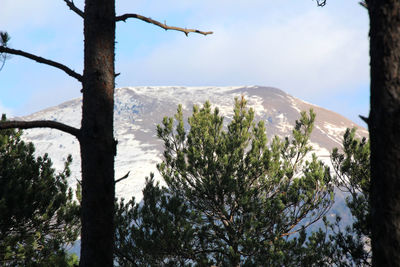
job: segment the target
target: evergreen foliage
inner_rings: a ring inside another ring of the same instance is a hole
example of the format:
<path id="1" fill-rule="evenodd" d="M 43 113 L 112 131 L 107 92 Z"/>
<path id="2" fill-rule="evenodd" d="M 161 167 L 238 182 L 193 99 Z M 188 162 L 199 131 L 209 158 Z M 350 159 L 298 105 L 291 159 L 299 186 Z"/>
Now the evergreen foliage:
<path id="1" fill-rule="evenodd" d="M 369 142 L 366 138 L 358 139 L 355 136 L 356 129 L 347 129 L 343 141 L 343 153 L 340 153 L 338 149 L 334 149 L 331 156 L 333 166 L 336 173 L 335 183 L 339 189 L 347 193 L 346 202 L 347 207 L 350 209 L 353 219 L 352 225 L 348 226 L 342 231 L 338 223 L 340 219 L 331 227 L 335 234 L 331 236 L 332 254 L 339 266 L 371 266 L 372 253 L 371 248 L 371 229 L 370 206 L 370 196 L 369 192 L 370 188 L 370 149 Z"/>
<path id="2" fill-rule="evenodd" d="M 331 154 L 331 159 L 334 170 L 336 174 L 333 178 L 336 187 L 347 195 L 345 202 L 352 216 L 352 223 L 349 225 L 344 225 L 341 221 L 340 215 L 336 215 L 336 220 L 332 222 L 324 218 L 324 229 L 320 229 L 316 232 L 312 233 L 306 245 L 301 248 L 303 255 L 316 255 L 313 259 L 318 261 L 317 266 L 337 266 L 341 267 L 372 266 L 371 237 L 370 200 L 369 187 L 370 189 L 370 152 L 369 143 L 365 138 L 359 139 L 355 137 L 356 129 L 347 129 L 343 138 L 343 149 L 341 153 L 336 147 Z"/>
<path id="3" fill-rule="evenodd" d="M 21 139 L 21 131 L 9 130 L 1 130 L 0 135 L 0 259 L 0 266 L 71 266 L 77 263 L 77 257 L 66 254 L 65 245 L 71 243 L 77 239 L 80 227 L 79 214 L 79 206 L 73 199 L 73 194 L 67 183 L 67 179 L 70 175 L 69 166 L 72 160 L 70 155 L 66 161 L 64 170 L 60 173 L 56 174 L 51 161 L 47 154 L 41 157 L 34 158 L 34 147 L 32 143 L 24 143 Z M 3 114 L 2 121 L 7 120 Z"/>
<path id="4" fill-rule="evenodd" d="M 135 203 L 134 199 L 126 203 L 122 200 L 117 206 L 116 250 L 115 255 L 116 261 L 122 266 L 240 266 L 282 266 L 317 265 L 321 255 L 305 254 L 309 247 L 317 248 L 319 238 L 308 239 L 305 232 L 306 228 L 323 217 L 329 209 L 333 200 L 333 186 L 329 170 L 314 154 L 310 155 L 311 147 L 308 142 L 313 128 L 315 114 L 311 109 L 308 115 L 303 111 L 294 129 L 292 138 L 281 139 L 276 136 L 268 145 L 265 126 L 263 122 L 254 123 L 254 110 L 246 108 L 246 101 L 236 99 L 233 118 L 224 131 L 223 118 L 216 107 L 213 111 L 207 101 L 202 108 L 194 106 L 192 115 L 188 120 L 188 132 L 186 132 L 181 105 L 174 118 L 164 118 L 162 126 L 157 127 L 158 136 L 165 144 L 164 160 L 158 167 L 166 186 L 160 186 L 151 175 L 143 191 L 144 197 L 142 203 Z"/>

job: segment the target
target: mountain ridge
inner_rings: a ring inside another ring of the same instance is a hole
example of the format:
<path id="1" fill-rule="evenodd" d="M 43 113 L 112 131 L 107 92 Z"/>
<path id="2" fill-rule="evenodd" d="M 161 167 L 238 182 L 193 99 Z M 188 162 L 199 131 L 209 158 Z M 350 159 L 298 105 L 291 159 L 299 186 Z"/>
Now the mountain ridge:
<path id="1" fill-rule="evenodd" d="M 183 106 L 185 120 L 191 113 L 193 104 L 201 105 L 208 99 L 213 107 L 218 107 L 221 114 L 226 117 L 225 124 L 232 117 L 234 98 L 244 96 L 248 102 L 248 106 L 254 108 L 256 120 L 265 120 L 269 141 L 274 134 L 282 137 L 290 135 L 300 111 L 306 111 L 311 108 L 316 112 L 317 116 L 313 133 L 311 137 L 311 143 L 317 155 L 329 164 L 329 154 L 333 147 L 340 147 L 343 134 L 347 128 L 357 127 L 359 136 L 368 136 L 368 131 L 341 115 L 329 110 L 298 99 L 277 88 L 260 86 L 198 87 L 170 86 L 140 86 L 115 89 L 114 130 L 118 145 L 117 149 L 118 153 L 115 162 L 116 180 L 130 171 L 130 176 L 117 184 L 116 192 L 117 196 L 127 198 L 134 196 L 140 200 L 145 178 L 151 172 L 155 172 L 157 178 L 156 163 L 161 161 L 163 147 L 161 141 L 156 138 L 156 125 L 161 123 L 163 116 L 173 116 L 179 103 Z M 23 139 L 35 143 L 37 154 L 43 154 L 47 152 L 54 162 L 54 167 L 58 170 L 62 169 L 63 163 L 68 154 L 72 154 L 74 160 L 71 167 L 73 175 L 69 182 L 73 187 L 80 176 L 80 166 L 79 145 L 77 140 L 65 133 L 50 129 L 32 129 L 24 131 Z M 35 120 L 42 119 L 58 121 L 79 128 L 81 120 L 81 98 L 77 98 L 17 119 L 26 120 Z"/>

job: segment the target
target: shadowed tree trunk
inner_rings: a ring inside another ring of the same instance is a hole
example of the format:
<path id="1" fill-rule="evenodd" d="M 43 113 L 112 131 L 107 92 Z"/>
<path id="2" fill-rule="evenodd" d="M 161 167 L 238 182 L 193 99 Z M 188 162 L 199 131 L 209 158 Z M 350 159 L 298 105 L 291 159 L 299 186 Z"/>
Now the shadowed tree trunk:
<path id="1" fill-rule="evenodd" d="M 115 30 L 115 0 L 85 0 L 84 37 L 84 53 L 83 96 L 81 140 L 80 138 L 82 165 L 82 215 L 81 254 L 80 266 L 113 266 L 114 214 L 114 200 L 115 196 L 114 183 L 114 157 L 116 153 L 116 144 L 113 137 L 114 80 L 114 52 Z"/>
<path id="2" fill-rule="evenodd" d="M 370 46 L 371 68 L 371 108 L 368 121 L 371 144 L 371 200 L 372 234 L 373 266 L 400 266 L 400 0 L 369 0 L 367 2 L 370 19 Z"/>

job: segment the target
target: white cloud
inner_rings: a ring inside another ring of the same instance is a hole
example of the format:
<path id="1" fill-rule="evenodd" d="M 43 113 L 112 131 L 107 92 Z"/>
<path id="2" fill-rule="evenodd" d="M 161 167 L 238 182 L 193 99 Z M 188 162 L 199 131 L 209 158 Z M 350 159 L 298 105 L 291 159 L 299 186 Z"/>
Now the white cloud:
<path id="1" fill-rule="evenodd" d="M 315 1 L 267 0 L 201 0 L 170 0 L 117 0 L 117 14 L 128 12 L 146 15 L 172 25 L 210 30 L 216 33 L 206 37 L 194 34 L 187 38 L 182 34 L 174 32 L 165 33 L 155 27 L 142 22 L 133 21 L 118 24 L 117 72 L 122 72 L 117 81 L 117 86 L 138 85 L 240 85 L 258 84 L 278 87 L 298 97 L 313 101 L 319 96 L 323 97 L 329 90 L 345 94 L 347 90 L 368 84 L 368 63 L 367 14 L 355 1 L 341 0 L 329 0 L 326 8 L 317 8 Z M 81 18 L 68 9 L 63 0 L 0 0 L 0 30 L 10 31 L 13 47 L 26 50 L 63 63 L 81 73 L 83 57 L 82 24 Z M 69 79 L 62 75 L 49 78 L 48 67 L 41 70 L 35 65 L 29 68 L 32 78 L 27 84 L 23 84 L 26 95 L 32 95 L 30 103 L 13 107 L 18 114 L 53 103 L 55 98 L 61 102 L 71 96 Z M 20 72 L 17 68 L 7 78 L 3 75 L 1 85 L 13 80 L 15 86 L 19 86 Z M 82 9 L 84 0 L 74 0 L 75 4 Z M 56 94 L 51 93 L 55 84 L 61 87 Z M 18 64 L 15 58 L 7 64 Z"/>
<path id="2" fill-rule="evenodd" d="M 47 15 L 52 12 L 52 6 L 50 1 L 46 0 L 25 1 L 23 0 L 1 0 L 0 17 L 0 25 L 5 28 L 1 29 L 6 31 L 16 30 L 23 27 L 28 25 L 33 26 L 47 22 Z M 26 22 L 29 21 L 29 24 Z"/>
<path id="3" fill-rule="evenodd" d="M 325 90 L 337 90 L 341 87 L 348 87 L 368 80 L 368 41 L 366 33 L 341 25 L 336 25 L 336 21 L 326 14 L 315 10 L 286 19 L 278 24 L 274 23 L 270 24 L 262 20 L 256 22 L 220 24 L 213 27 L 215 34 L 211 36 L 192 36 L 188 38 L 181 36 L 154 49 L 151 54 L 138 61 L 128 59 L 124 62 L 121 70 L 125 77 L 136 77 L 130 83 L 151 84 L 176 84 L 199 85 L 209 84 L 226 85 L 256 84 L 277 86 L 299 96 L 303 94 L 324 94 Z M 129 84 L 129 78 L 125 78 L 124 82 Z"/>

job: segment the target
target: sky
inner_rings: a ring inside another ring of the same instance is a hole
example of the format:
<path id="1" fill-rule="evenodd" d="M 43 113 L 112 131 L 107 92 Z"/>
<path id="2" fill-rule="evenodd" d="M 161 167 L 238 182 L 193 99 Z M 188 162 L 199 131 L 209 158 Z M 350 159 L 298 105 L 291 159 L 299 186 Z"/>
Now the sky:
<path id="1" fill-rule="evenodd" d="M 137 86 L 230 86 L 255 85 L 276 87 L 296 97 L 339 113 L 366 127 L 357 115 L 367 116 L 369 112 L 369 54 L 368 33 L 369 23 L 367 11 L 354 0 L 328 0 L 325 8 L 318 7 L 314 0 L 132 0 L 116 0 L 117 14 L 136 13 L 176 26 L 215 32 L 206 36 L 190 33 L 188 38 L 181 32 L 167 31 L 139 20 L 133 19 L 117 23 L 116 46 L 116 71 L 122 74 L 116 78 L 116 87 Z M 9 47 L 22 50 L 53 60 L 58 61 L 80 73 L 83 69 L 83 20 L 65 5 L 64 0 L 0 0 L 0 31 L 7 31 L 11 37 Z M 80 84 L 61 70 L 17 56 L 11 56 L 0 73 L 0 113 L 7 113 L 8 117 L 26 115 L 80 96 Z M 77 6 L 83 10 L 83 0 L 74 0 Z"/>

